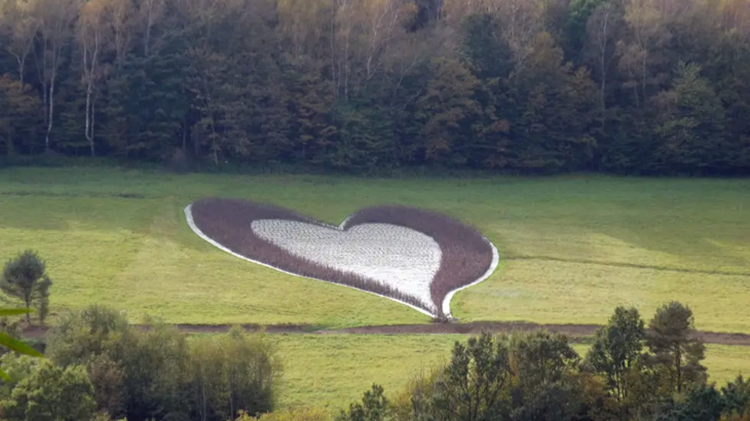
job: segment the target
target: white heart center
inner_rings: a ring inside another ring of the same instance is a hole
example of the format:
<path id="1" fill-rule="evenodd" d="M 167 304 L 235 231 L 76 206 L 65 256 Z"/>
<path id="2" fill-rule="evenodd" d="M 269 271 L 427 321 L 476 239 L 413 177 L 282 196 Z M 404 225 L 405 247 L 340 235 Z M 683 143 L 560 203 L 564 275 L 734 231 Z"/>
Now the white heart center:
<path id="1" fill-rule="evenodd" d="M 442 254 L 439 244 L 432 238 L 420 232 L 404 227 L 382 223 L 357 225 L 346 231 L 333 227 L 326 227 L 303 222 L 284 220 L 254 220 L 251 226 L 253 231 L 258 237 L 275 245 L 296 256 L 339 271 L 352 273 L 386 285 L 421 301 L 434 311 L 430 291 L 430 285 L 440 266 Z"/>

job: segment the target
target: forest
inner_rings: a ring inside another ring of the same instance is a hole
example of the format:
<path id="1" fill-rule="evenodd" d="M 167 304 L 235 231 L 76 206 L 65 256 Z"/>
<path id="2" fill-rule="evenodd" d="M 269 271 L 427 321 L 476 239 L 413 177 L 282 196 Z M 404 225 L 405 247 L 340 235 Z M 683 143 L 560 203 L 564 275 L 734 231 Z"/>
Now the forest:
<path id="1" fill-rule="evenodd" d="M 588 171 L 643 175 L 745 175 L 750 173 L 750 0 L 87 0 L 0 0 L 0 155 L 12 158 L 44 154 L 105 157 L 131 162 L 163 162 L 179 158 L 206 165 L 279 163 L 355 172 L 415 167 L 482 170 L 528 174 Z"/>

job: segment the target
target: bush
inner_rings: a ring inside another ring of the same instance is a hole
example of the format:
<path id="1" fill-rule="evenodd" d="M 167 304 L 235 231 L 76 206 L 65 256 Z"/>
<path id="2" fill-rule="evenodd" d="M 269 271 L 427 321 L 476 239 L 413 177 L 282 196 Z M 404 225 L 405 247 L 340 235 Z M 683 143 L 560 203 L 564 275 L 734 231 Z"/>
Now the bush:
<path id="1" fill-rule="evenodd" d="M 275 384 L 281 368 L 273 350 L 261 334 L 247 335 L 240 327 L 235 327 L 227 335 L 198 339 L 193 345 L 191 351 L 191 370 L 193 402 L 200 419 L 221 421 L 231 419 L 241 410 L 253 416 L 272 411 L 275 405 Z"/>
<path id="2" fill-rule="evenodd" d="M 190 157 L 186 151 L 180 148 L 176 148 L 173 152 L 165 162 L 165 169 L 168 171 L 178 173 L 186 173 L 190 171 L 192 167 L 192 163 Z"/>
<path id="3" fill-rule="evenodd" d="M 88 364 L 93 357 L 106 353 L 113 359 L 121 359 L 135 340 L 136 333 L 131 330 L 127 319 L 118 312 L 102 306 L 93 305 L 83 310 L 70 312 L 61 315 L 56 326 L 51 329 L 47 335 L 47 356 L 60 365 L 65 366 L 73 364 Z"/>
<path id="4" fill-rule="evenodd" d="M 0 320 L 0 332 L 9 336 L 13 338 L 19 338 L 21 331 L 20 324 L 19 320 L 10 319 L 6 317 L 2 317 Z M 0 356 L 10 352 L 9 348 L 0 345 Z"/>
<path id="5" fill-rule="evenodd" d="M 33 359 L 25 356 L 21 357 L 10 356 L 11 359 L 18 358 L 16 368 L 20 368 L 16 373 L 23 372 L 23 376 L 11 385 L 10 395 L 0 401 L 0 409 L 6 421 L 47 421 L 70 420 L 89 420 L 93 415 L 96 406 L 93 396 L 93 389 L 84 366 L 70 366 L 64 369 L 56 366 L 49 360 Z"/>
<path id="6" fill-rule="evenodd" d="M 58 323 L 47 335 L 47 356 L 58 365 L 65 367 L 72 365 L 86 365 L 94 390 L 94 395 L 98 410 L 106 412 L 111 416 L 116 417 L 124 414 L 127 408 L 126 403 L 128 395 L 125 385 L 125 381 L 122 363 L 123 358 L 134 348 L 138 338 L 136 332 L 130 328 L 127 320 L 118 311 L 95 305 L 82 310 L 63 314 Z"/>
<path id="7" fill-rule="evenodd" d="M 263 414 L 256 418 L 251 417 L 246 411 L 240 411 L 238 418 L 234 421 L 330 421 L 331 417 L 329 413 L 323 410 L 316 408 L 297 408 L 295 409 Z"/>
<path id="8" fill-rule="evenodd" d="M 189 409 L 189 350 L 186 338 L 176 327 L 157 324 L 145 332 L 137 332 L 135 341 L 127 346 L 121 359 L 117 362 L 124 376 L 124 387 L 127 398 L 126 405 L 128 419 L 140 420 L 154 418 L 162 420 L 177 420 L 188 419 Z"/>
<path id="9" fill-rule="evenodd" d="M 155 325 L 148 332 L 143 332 L 129 325 L 128 320 L 115 310 L 99 306 L 92 306 L 82 311 L 72 312 L 62 317 L 59 324 L 49 332 L 47 353 L 54 362 L 64 367 L 71 365 L 81 365 L 86 367 L 95 391 L 95 399 L 98 409 L 114 417 L 125 415 L 130 419 L 148 419 L 152 417 L 163 419 L 185 417 L 188 410 L 187 387 L 189 383 L 188 371 L 189 355 L 186 338 L 176 328 L 162 325 Z"/>
<path id="10" fill-rule="evenodd" d="M 339 415 L 335 418 L 335 421 L 382 421 L 389 420 L 392 415 L 392 406 L 384 394 L 384 390 L 381 385 L 373 384 L 371 390 L 364 392 L 361 403 L 357 402 L 350 404 L 348 411 L 341 411 Z"/>
<path id="11" fill-rule="evenodd" d="M 275 386 L 280 366 L 271 347 L 261 334 L 247 335 L 239 328 L 235 328 L 227 335 L 218 335 L 197 340 L 189 346 L 186 336 L 175 327 L 157 323 L 149 324 L 149 328 L 142 330 L 129 325 L 127 319 L 114 310 L 98 306 L 92 306 L 82 311 L 72 312 L 62 317 L 59 324 L 48 333 L 48 354 L 51 360 L 63 367 L 79 365 L 85 367 L 92 385 L 97 409 L 114 418 L 124 416 L 133 420 L 157 419 L 162 420 L 181 420 L 194 419 L 224 421 L 234 418 L 241 409 L 254 416 L 272 410 L 275 402 Z"/>

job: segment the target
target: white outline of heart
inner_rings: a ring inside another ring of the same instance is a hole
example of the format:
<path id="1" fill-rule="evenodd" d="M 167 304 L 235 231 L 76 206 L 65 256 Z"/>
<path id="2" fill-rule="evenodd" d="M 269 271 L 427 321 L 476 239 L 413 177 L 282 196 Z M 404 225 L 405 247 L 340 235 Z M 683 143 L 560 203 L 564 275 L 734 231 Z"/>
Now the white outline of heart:
<path id="1" fill-rule="evenodd" d="M 231 250 L 210 238 L 199 229 L 195 223 L 192 214 L 192 202 L 185 207 L 184 211 L 188 225 L 195 234 L 216 247 L 236 257 L 292 276 L 320 281 L 368 293 L 403 304 L 433 318 L 438 316 L 424 309 L 403 301 L 396 298 L 361 289 L 341 283 L 332 282 L 328 280 L 296 274 L 276 267 L 241 255 Z M 499 252 L 492 242 L 487 238 L 483 236 L 483 239 L 491 246 L 493 257 L 490 267 L 484 275 L 472 283 L 462 286 L 451 291 L 445 296 L 442 304 L 443 312 L 448 319 L 453 319 L 452 315 L 450 311 L 450 302 L 455 293 L 467 288 L 478 284 L 489 278 L 496 269 L 499 264 Z M 320 221 L 315 221 L 314 223 L 334 229 L 343 231 L 352 215 L 350 215 L 338 226 L 331 225 Z"/>

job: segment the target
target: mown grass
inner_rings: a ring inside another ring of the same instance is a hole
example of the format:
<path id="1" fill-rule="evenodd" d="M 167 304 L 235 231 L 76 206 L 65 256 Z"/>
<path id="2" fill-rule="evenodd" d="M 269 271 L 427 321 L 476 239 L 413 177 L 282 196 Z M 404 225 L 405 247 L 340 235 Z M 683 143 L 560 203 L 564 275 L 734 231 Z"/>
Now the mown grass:
<path id="1" fill-rule="evenodd" d="M 402 390 L 410 379 L 421 370 L 428 370 L 449 360 L 452 346 L 455 341 L 465 342 L 468 337 L 459 335 L 292 335 L 269 335 L 270 339 L 274 342 L 285 367 L 280 390 L 280 406 L 286 408 L 297 406 L 312 406 L 326 408 L 333 412 L 346 408 L 349 403 L 361 399 L 362 393 L 374 383 L 382 385 L 388 395 L 392 396 Z M 705 363 L 709 370 L 709 381 L 721 385 L 736 378 L 737 374 L 750 375 L 750 347 L 713 345 L 708 345 Z M 573 344 L 574 348 L 583 358 L 591 345 Z"/>
<path id="2" fill-rule="evenodd" d="M 642 179 L 595 176 L 571 176 L 537 179 L 510 177 L 475 179 L 363 179 L 342 177 L 290 176 L 175 175 L 129 170 L 81 168 L 14 168 L 0 171 L 0 258 L 8 259 L 24 248 L 35 248 L 47 259 L 53 280 L 52 309 L 79 308 L 95 302 L 127 310 L 134 320 L 147 313 L 174 323 L 295 323 L 334 327 L 379 324 L 426 323 L 429 318 L 403 305 L 339 286 L 289 276 L 233 258 L 194 235 L 186 225 L 182 209 L 190 201 L 208 196 L 248 198 L 284 206 L 336 224 L 360 207 L 388 203 L 421 206 L 453 215 L 479 228 L 500 250 L 502 265 L 488 281 L 458 293 L 452 303 L 453 314 L 462 320 L 525 320 L 542 323 L 604 323 L 616 305 L 635 305 L 647 319 L 657 306 L 674 298 L 694 308 L 698 328 L 717 331 L 750 332 L 750 180 Z"/>

